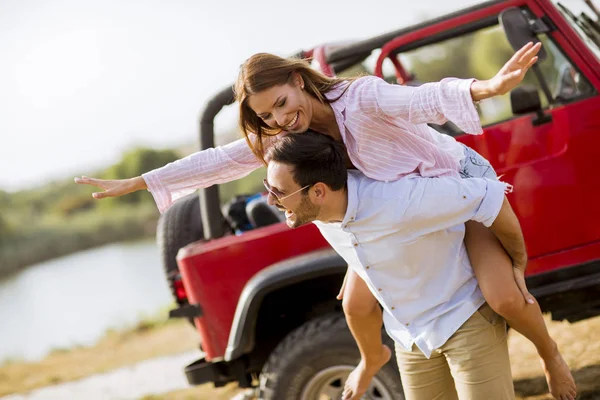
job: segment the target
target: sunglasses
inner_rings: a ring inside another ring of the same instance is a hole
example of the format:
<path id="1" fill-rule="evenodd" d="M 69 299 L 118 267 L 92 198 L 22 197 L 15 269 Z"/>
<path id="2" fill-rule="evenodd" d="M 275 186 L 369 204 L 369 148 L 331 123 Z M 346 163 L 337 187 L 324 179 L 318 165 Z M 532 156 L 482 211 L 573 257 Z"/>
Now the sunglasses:
<path id="1" fill-rule="evenodd" d="M 276 193 L 268 182 L 267 179 L 263 179 L 263 183 L 268 192 L 273 196 L 277 203 L 281 204 L 282 201 L 292 196 L 297 193 L 298 193 L 312 186 L 312 184 L 307 185 L 287 195 L 281 197 L 281 196 Z"/>

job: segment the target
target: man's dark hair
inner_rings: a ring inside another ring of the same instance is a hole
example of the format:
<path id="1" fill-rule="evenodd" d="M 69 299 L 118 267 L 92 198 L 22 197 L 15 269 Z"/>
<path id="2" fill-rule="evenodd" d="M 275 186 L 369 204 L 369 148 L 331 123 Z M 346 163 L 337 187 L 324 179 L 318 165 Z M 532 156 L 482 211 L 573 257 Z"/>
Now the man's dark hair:
<path id="1" fill-rule="evenodd" d="M 293 166 L 293 178 L 296 183 L 301 186 L 311 185 L 320 182 L 324 183 L 333 190 L 340 190 L 344 188 L 347 182 L 346 153 L 344 145 L 340 142 L 335 141 L 332 137 L 309 130 L 304 133 L 291 133 L 274 141 L 266 156 L 267 161 L 273 161 Z"/>

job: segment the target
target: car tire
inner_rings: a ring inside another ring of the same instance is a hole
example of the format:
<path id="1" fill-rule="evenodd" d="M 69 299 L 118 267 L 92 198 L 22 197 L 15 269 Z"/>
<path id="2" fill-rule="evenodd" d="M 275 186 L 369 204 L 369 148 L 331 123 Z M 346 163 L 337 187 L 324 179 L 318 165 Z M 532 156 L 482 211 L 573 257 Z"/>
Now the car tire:
<path id="1" fill-rule="evenodd" d="M 203 238 L 203 229 L 200 215 L 199 198 L 198 194 L 193 194 L 181 199 L 176 202 L 164 213 L 159 218 L 157 229 L 157 242 L 161 255 L 163 267 L 168 281 L 171 286 L 174 279 L 179 273 L 176 257 L 179 249 L 193 242 Z M 175 300 L 177 299 L 172 288 L 171 287 Z"/>
<path id="2" fill-rule="evenodd" d="M 261 372 L 259 380 L 259 400 L 314 400 L 324 395 L 329 398 L 337 400 L 341 398 L 345 380 L 350 372 L 360 361 L 360 353 L 342 314 L 330 314 L 310 321 L 288 334 L 270 355 Z M 401 382 L 395 358 L 395 356 L 380 370 L 373 380 L 369 391 L 370 399 L 404 399 Z M 393 342 L 384 334 L 384 343 L 393 348 Z"/>

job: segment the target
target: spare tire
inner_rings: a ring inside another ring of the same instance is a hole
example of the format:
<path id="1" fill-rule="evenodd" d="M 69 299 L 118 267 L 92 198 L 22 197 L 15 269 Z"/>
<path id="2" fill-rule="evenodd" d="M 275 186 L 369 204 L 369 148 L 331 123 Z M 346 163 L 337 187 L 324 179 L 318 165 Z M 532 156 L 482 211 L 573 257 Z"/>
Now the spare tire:
<path id="1" fill-rule="evenodd" d="M 173 280 L 178 276 L 179 272 L 176 257 L 179 249 L 193 242 L 203 238 L 203 229 L 200 214 L 199 197 L 196 193 L 185 197 L 176 202 L 163 214 L 159 218 L 157 229 L 157 242 L 161 255 L 163 267 L 168 281 L 175 299 L 178 300 L 174 293 Z"/>

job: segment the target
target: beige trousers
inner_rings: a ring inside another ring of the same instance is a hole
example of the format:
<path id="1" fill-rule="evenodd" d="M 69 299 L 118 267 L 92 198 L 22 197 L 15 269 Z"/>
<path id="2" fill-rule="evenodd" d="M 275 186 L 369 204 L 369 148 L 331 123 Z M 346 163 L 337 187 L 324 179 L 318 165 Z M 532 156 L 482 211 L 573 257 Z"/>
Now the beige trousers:
<path id="1" fill-rule="evenodd" d="M 434 351 L 428 360 L 414 344 L 411 352 L 396 343 L 396 355 L 405 394 L 407 400 L 459 399 L 464 400 L 506 400 L 515 398 L 507 345 L 507 335 L 505 321 L 490 308 L 486 303 L 466 321 L 442 347 Z"/>

